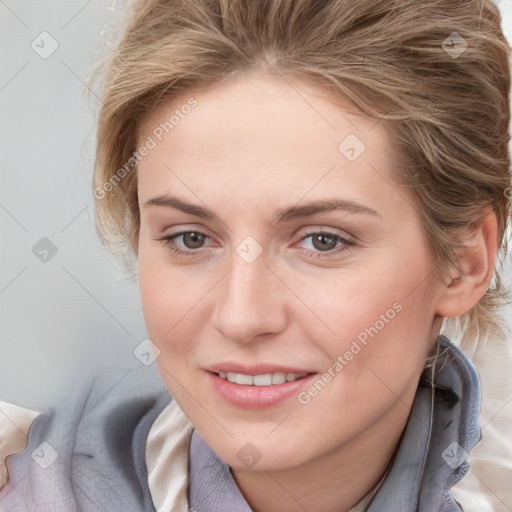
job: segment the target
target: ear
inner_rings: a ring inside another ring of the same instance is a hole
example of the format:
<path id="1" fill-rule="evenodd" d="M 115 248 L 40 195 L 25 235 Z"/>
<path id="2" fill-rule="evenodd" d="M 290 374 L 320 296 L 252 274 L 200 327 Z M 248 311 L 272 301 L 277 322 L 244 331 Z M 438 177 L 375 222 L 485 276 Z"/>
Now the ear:
<path id="1" fill-rule="evenodd" d="M 468 235 L 463 248 L 456 253 L 459 261 L 459 267 L 453 270 L 451 277 L 446 284 L 437 304 L 436 313 L 442 317 L 456 317 L 462 315 L 471 310 L 474 305 L 480 300 L 488 289 L 494 274 L 498 246 L 497 233 L 497 219 L 493 209 L 488 209 Z"/>

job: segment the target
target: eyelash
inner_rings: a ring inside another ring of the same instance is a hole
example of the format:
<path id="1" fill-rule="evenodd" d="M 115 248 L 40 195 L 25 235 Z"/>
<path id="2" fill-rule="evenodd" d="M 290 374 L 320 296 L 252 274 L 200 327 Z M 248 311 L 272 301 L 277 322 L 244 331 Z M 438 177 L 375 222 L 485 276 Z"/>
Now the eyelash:
<path id="1" fill-rule="evenodd" d="M 316 252 L 309 250 L 305 251 L 307 255 L 317 258 L 331 257 L 341 252 L 349 249 L 356 244 L 354 241 L 342 237 L 334 233 L 326 231 L 313 231 L 301 237 L 298 241 L 301 242 L 315 235 L 324 235 L 336 239 L 336 241 L 342 244 L 340 247 L 326 251 L 320 251 Z M 177 248 L 174 244 L 174 240 L 186 234 L 193 233 L 201 234 L 208 238 L 210 237 L 199 231 L 188 230 L 154 239 L 162 244 L 170 251 L 181 256 L 196 256 L 202 247 L 195 250 L 182 250 Z"/>

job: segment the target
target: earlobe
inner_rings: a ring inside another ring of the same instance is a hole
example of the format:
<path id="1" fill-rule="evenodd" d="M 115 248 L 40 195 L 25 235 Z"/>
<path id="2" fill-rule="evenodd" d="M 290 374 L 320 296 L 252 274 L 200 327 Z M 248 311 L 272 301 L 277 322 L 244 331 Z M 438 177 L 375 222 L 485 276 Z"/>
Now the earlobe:
<path id="1" fill-rule="evenodd" d="M 479 301 L 488 289 L 493 278 L 498 245 L 497 235 L 498 231 L 496 215 L 493 210 L 488 209 L 468 235 L 463 248 L 457 252 L 459 263 L 458 269 L 453 269 L 453 274 L 446 284 L 437 305 L 437 314 L 443 317 L 455 317 L 460 316 L 471 310 Z"/>

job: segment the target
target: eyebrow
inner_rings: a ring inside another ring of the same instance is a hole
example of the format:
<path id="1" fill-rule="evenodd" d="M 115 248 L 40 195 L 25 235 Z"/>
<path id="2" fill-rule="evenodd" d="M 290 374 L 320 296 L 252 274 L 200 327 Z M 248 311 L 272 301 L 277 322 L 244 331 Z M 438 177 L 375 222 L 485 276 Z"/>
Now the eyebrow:
<path id="1" fill-rule="evenodd" d="M 309 217 L 318 214 L 337 210 L 341 210 L 353 213 L 361 213 L 373 216 L 381 217 L 381 215 L 371 208 L 353 201 L 336 198 L 312 201 L 300 206 L 296 205 L 286 208 L 280 209 L 272 216 L 272 224 L 290 220 Z M 219 216 L 209 209 L 201 206 L 188 203 L 174 196 L 166 195 L 159 195 L 147 201 L 142 207 L 159 206 L 170 207 L 206 220 L 216 221 L 220 221 Z"/>

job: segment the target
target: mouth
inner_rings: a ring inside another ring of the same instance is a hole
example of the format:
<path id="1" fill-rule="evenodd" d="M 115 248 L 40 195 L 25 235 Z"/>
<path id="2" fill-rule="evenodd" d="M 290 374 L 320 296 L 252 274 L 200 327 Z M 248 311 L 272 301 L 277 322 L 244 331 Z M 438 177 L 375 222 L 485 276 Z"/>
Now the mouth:
<path id="1" fill-rule="evenodd" d="M 254 367 L 250 368 L 232 364 L 225 364 L 210 368 L 206 371 L 211 387 L 217 396 L 229 405 L 242 409 L 266 409 L 291 400 L 295 397 L 299 406 L 298 396 L 300 392 L 310 386 L 318 374 L 297 369 L 286 368 Z"/>

